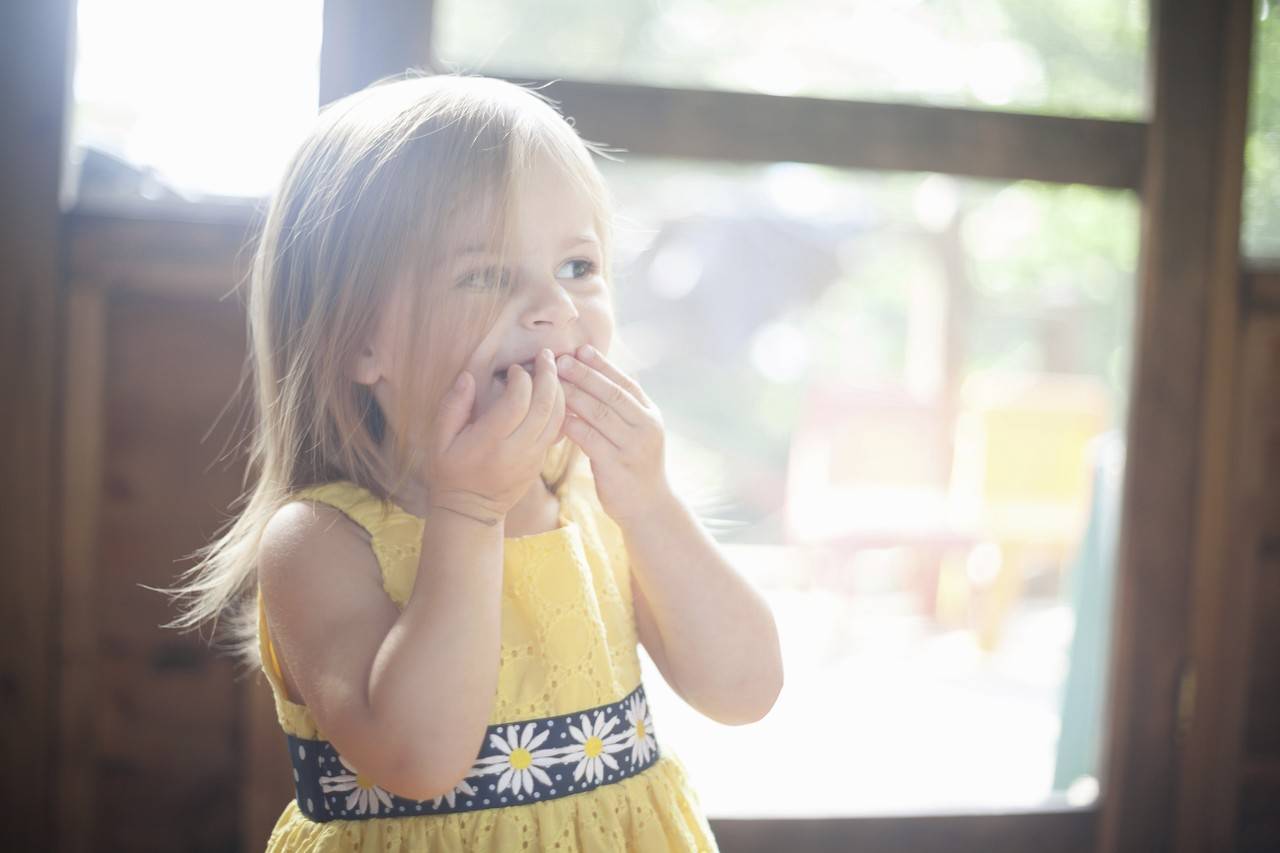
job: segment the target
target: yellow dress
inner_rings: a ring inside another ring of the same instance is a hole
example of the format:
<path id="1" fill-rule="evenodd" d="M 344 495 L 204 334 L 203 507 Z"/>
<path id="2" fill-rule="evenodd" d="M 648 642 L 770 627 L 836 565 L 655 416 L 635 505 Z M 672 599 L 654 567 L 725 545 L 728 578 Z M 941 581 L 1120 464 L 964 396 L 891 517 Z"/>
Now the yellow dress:
<path id="1" fill-rule="evenodd" d="M 268 853 L 300 851 L 494 851 L 716 851 L 717 845 L 683 764 L 652 727 L 652 717 L 634 695 L 642 689 L 627 554 L 620 530 L 599 504 L 589 466 L 581 459 L 562 499 L 557 529 L 504 540 L 499 683 L 485 741 L 510 736 L 511 744 L 493 742 L 515 755 L 517 734 L 531 751 L 548 737 L 563 746 L 553 766 L 543 763 L 539 779 L 559 788 L 555 799 L 533 798 L 535 780 L 539 795 L 556 791 L 526 773 L 469 777 L 446 798 L 420 802 L 388 797 L 331 750 L 327 766 L 312 742 L 326 740 L 305 706 L 288 700 L 259 597 L 259 645 L 299 787 L 297 797 L 286 805 L 267 843 Z M 340 481 L 304 489 L 296 497 L 333 505 L 369 532 L 387 594 L 402 609 L 413 589 L 424 521 L 350 482 Z M 611 731 L 612 768 L 599 763 L 600 740 L 579 744 L 576 765 L 570 750 L 578 740 Z M 329 774 L 324 791 L 342 790 L 324 798 L 297 773 L 311 771 L 313 759 Z M 646 758 L 626 777 L 615 770 L 628 756 Z M 489 769 L 508 758 L 487 743 Z M 475 810 L 426 813 L 470 804 Z M 592 775 L 591 763 L 599 775 L 588 790 L 581 790 Z M 532 719 L 539 725 L 506 726 L 502 724 Z M 391 816 L 369 818 L 375 808 Z M 531 743 L 530 730 L 544 729 Z M 629 726 L 630 740 L 620 740 Z M 361 819 L 342 818 L 360 812 Z"/>

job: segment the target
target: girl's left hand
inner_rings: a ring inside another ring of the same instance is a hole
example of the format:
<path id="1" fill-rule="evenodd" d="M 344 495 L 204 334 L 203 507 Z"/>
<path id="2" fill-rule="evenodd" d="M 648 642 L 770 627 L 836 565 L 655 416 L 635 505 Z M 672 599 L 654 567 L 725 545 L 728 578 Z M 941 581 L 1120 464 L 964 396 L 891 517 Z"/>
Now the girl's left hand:
<path id="1" fill-rule="evenodd" d="M 556 364 L 566 400 L 565 435 L 582 449 L 590 461 L 601 506 L 622 527 L 671 495 L 665 472 L 664 446 L 665 442 L 664 427 L 660 413 L 637 383 L 619 370 L 600 353 L 588 346 L 578 349 L 577 358 L 562 355 Z"/>

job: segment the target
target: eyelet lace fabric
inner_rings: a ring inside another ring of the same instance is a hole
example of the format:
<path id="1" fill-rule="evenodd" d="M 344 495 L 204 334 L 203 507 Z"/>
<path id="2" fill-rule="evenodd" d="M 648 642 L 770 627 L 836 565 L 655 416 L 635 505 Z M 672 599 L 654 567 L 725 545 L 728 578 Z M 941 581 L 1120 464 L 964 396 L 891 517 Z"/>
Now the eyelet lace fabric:
<path id="1" fill-rule="evenodd" d="M 488 725 L 565 715 L 623 700 L 639 686 L 641 677 L 627 555 L 620 529 L 600 506 L 586 461 L 576 467 L 562 499 L 557 529 L 504 540 L 500 661 L 497 694 Z M 405 814 L 376 819 L 312 821 L 293 800 L 285 807 L 267 843 L 269 853 L 292 851 L 639 851 L 712 851 L 718 849 L 686 769 L 668 740 L 662 739 L 659 758 L 637 775 L 569 796 L 499 808 L 443 814 Z M 413 591 L 424 521 L 345 480 L 304 489 L 295 497 L 334 506 L 368 532 L 388 596 L 402 609 Z M 289 701 L 259 600 L 259 644 L 282 730 L 295 739 L 326 740 L 305 706 Z M 281 760 L 288 759 L 282 737 Z"/>

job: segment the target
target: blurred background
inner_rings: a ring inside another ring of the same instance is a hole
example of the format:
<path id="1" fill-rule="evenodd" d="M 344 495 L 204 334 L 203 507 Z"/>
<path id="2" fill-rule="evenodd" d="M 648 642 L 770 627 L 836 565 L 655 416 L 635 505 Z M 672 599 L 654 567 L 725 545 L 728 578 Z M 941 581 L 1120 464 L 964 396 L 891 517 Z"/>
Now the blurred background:
<path id="1" fill-rule="evenodd" d="M 787 686 L 769 717 L 748 727 L 721 727 L 686 706 L 643 657 L 659 737 L 684 759 L 718 832 L 737 821 L 1028 813 L 1087 815 L 1054 844 L 1092 844 L 1107 770 L 1107 714 L 1137 720 L 1145 700 L 1167 705 L 1153 732 L 1188 725 L 1185 655 L 1141 658 L 1145 634 L 1113 644 L 1127 468 L 1134 423 L 1172 423 L 1177 441 L 1149 432 L 1148 471 L 1189 465 L 1188 502 L 1160 519 L 1191 518 L 1208 503 L 1242 513 L 1241 540 L 1270 542 L 1269 484 L 1237 476 L 1276 454 L 1274 380 L 1280 234 L 1280 27 L 1267 0 L 1216 17 L 1223 56 L 1244 44 L 1246 79 L 1233 91 L 1225 60 L 1205 64 L 1199 122 L 1225 134 L 1181 193 L 1151 176 L 1158 138 L 1194 150 L 1196 138 L 1153 118 L 1152 88 L 1172 85 L 1172 102 L 1199 84 L 1173 69 L 1197 18 L 1172 13 L 1165 71 L 1155 65 L 1153 4 L 1139 0 L 816 0 L 795 5 L 763 0 L 440 1 L 427 4 L 426 60 L 437 69 L 557 83 L 585 137 L 619 149 L 600 165 L 618 200 L 617 357 L 665 413 L 670 478 L 773 608 L 782 639 Z M 347 50 L 393 37 L 348 4 L 306 0 L 191 2 L 80 0 L 74 6 L 59 187 L 69 294 L 62 468 L 65 662 L 60 724 L 91 746 L 92 760 L 61 757 L 66 848 L 170 849 L 178 836 L 115 823 L 157 782 L 180 814 L 212 801 L 184 849 L 257 849 L 291 792 L 264 681 L 240 681 L 194 637 L 164 636 L 165 603 L 136 584 L 164 585 L 225 519 L 239 487 L 243 329 L 233 290 L 266 198 L 332 85 L 333 33 L 347 26 Z M 1212 721 L 1261 757 L 1228 766 L 1243 791 L 1219 809 L 1213 849 L 1261 849 L 1280 837 L 1272 795 L 1280 791 L 1280 736 L 1264 722 L 1280 705 L 1263 615 L 1256 633 L 1210 652 L 1236 655 L 1235 705 Z M 918 155 L 877 154 L 874 129 L 845 142 L 823 103 L 889 107 L 898 128 L 973 127 L 983 132 L 889 141 Z M 1204 608 L 1259 590 L 1277 605 L 1276 553 L 1232 550 Z M 610 121 L 610 86 L 642 105 L 647 92 L 702 92 L 718 111 L 700 125 L 673 109 Z M 1186 263 L 1245 282 L 1161 313 L 1161 272 Z M 758 150 L 823 152 L 786 160 L 736 152 L 752 111 L 788 101 L 799 120 Z M 1112 669 L 1166 672 L 1165 694 L 1112 709 Z M 1191 589 L 1193 540 L 1184 524 L 1182 581 L 1129 598 L 1133 611 L 1157 607 Z M 1220 631 L 1243 613 L 1195 616 L 1171 629 L 1183 651 L 1197 649 L 1189 622 Z M 1219 239 L 1227 221 L 1230 260 L 1182 256 L 1178 243 Z M 1165 387 L 1198 388 L 1183 421 L 1161 415 Z M 1241 191 L 1224 202 L 1205 190 L 1235 164 Z M 1173 849 L 1174 827 L 1133 831 L 1162 842 L 1128 849 Z M 1234 358 L 1211 362 L 1214 316 Z M 1219 218 L 1180 224 L 1174 212 L 1200 204 Z M 1149 421 L 1131 411 L 1145 375 Z M 702 129 L 689 145 L 663 141 L 688 126 Z M 1240 318 L 1250 309 L 1264 318 L 1251 339 Z M 194 741 L 199 726 L 225 730 L 222 740 Z M 1083 155 L 1055 160 L 1055 139 Z M 1197 384 L 1216 364 L 1225 385 Z M 1236 460 L 1215 475 L 1203 458 Z M 1214 404 L 1239 420 L 1213 421 Z"/>

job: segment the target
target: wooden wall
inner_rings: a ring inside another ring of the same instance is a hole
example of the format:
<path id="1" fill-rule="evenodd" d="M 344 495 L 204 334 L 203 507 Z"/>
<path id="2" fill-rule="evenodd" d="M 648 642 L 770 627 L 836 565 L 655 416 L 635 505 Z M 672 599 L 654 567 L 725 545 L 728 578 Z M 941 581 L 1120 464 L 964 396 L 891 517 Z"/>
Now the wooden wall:
<path id="1" fill-rule="evenodd" d="M 1248 564 L 1250 591 L 1248 611 L 1241 614 L 1240 630 L 1246 633 L 1244 736 L 1241 753 L 1236 821 L 1236 849 L 1242 853 L 1272 853 L 1280 849 L 1280 304 L 1270 304 L 1269 293 L 1280 295 L 1280 275 L 1245 277 L 1251 291 L 1262 294 L 1246 321 L 1241 371 L 1242 405 L 1241 453 L 1249 464 L 1242 466 L 1237 495 L 1241 509 L 1242 558 Z"/>
<path id="2" fill-rule="evenodd" d="M 69 281 L 66 381 L 67 404 L 64 537 L 63 642 L 69 653 L 63 670 L 65 738 L 76 745 L 61 752 L 59 811 L 63 848 L 81 850 L 259 849 L 292 791 L 282 739 L 261 676 L 236 681 L 231 663 L 211 650 L 203 636 L 158 628 L 176 614 L 167 597 L 145 587 L 168 587 L 193 550 L 210 541 L 242 487 L 244 453 L 237 450 L 248 411 L 241 384 L 246 346 L 243 306 L 233 290 L 244 271 L 249 222 L 168 222 L 74 215 L 68 218 Z M 133 819 L 138 803 L 155 803 L 156 813 L 146 820 Z"/>

